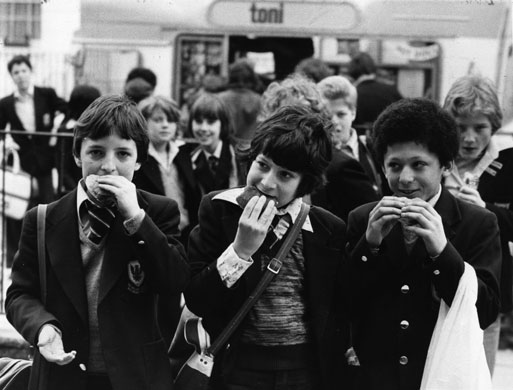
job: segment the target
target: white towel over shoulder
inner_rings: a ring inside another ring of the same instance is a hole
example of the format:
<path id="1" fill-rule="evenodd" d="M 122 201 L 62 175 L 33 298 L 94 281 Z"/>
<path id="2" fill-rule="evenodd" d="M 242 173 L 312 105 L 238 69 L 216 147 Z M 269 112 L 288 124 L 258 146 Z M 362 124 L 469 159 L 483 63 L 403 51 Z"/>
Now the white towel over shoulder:
<path id="1" fill-rule="evenodd" d="M 465 263 L 465 271 L 461 278 L 453 301 L 450 308 L 442 299 L 436 325 L 431 339 L 421 385 L 421 390 L 492 390 L 491 376 L 486 361 L 483 343 L 483 332 L 479 325 L 477 310 L 475 305 L 477 298 L 477 279 L 475 271 L 469 264 Z"/>

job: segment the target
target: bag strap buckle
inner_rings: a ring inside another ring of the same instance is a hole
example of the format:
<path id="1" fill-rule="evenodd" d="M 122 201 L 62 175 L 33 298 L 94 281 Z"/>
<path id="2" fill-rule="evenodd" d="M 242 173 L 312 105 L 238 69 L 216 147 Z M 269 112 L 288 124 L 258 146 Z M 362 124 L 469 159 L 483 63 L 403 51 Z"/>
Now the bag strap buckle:
<path id="1" fill-rule="evenodd" d="M 283 263 L 279 260 L 273 257 L 267 266 L 267 269 L 271 272 L 275 274 L 278 274 L 281 268 L 282 264 Z"/>

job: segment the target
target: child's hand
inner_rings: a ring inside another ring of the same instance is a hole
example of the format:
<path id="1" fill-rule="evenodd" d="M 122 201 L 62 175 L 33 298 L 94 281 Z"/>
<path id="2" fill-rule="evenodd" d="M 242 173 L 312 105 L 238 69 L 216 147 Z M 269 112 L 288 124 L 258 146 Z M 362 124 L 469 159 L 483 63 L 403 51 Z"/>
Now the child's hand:
<path id="1" fill-rule="evenodd" d="M 124 220 L 127 220 L 136 216 L 137 216 L 140 211 L 140 207 L 137 200 L 136 188 L 134 184 L 123 176 L 113 175 L 105 175 L 99 177 L 99 188 L 113 194 L 116 198 L 118 209 Z"/>
<path id="2" fill-rule="evenodd" d="M 243 211 L 239 220 L 238 228 L 234 242 L 233 247 L 238 256 L 243 259 L 249 259 L 258 249 L 262 244 L 267 234 L 270 225 L 276 213 L 276 209 L 274 201 L 270 200 L 262 213 L 262 211 L 267 199 L 265 196 L 255 196 L 248 201 Z"/>
<path id="3" fill-rule="evenodd" d="M 439 256 L 447 244 L 447 240 L 445 235 L 441 217 L 431 205 L 423 200 L 416 198 L 411 201 L 411 203 L 403 208 L 401 214 L 401 218 L 408 218 L 415 221 L 417 224 L 403 226 L 403 229 L 414 233 L 423 239 L 429 256 L 434 257 Z"/>
<path id="4" fill-rule="evenodd" d="M 465 185 L 465 186 L 460 187 L 459 191 L 456 196 L 456 197 L 460 199 L 479 206 L 482 207 L 486 207 L 485 203 L 482 199 L 477 189 Z"/>
<path id="5" fill-rule="evenodd" d="M 72 351 L 68 353 L 65 352 L 63 346 L 62 338 L 59 332 L 51 325 L 44 325 L 39 334 L 37 345 L 41 354 L 48 362 L 55 363 L 59 365 L 65 365 L 71 362 L 76 356 L 76 351 Z"/>
<path id="6" fill-rule="evenodd" d="M 405 204 L 405 199 L 392 196 L 387 196 L 382 198 L 370 213 L 366 233 L 366 240 L 371 247 L 379 247 L 382 241 L 390 232 L 393 227 L 398 221 L 401 215 L 401 209 Z"/>

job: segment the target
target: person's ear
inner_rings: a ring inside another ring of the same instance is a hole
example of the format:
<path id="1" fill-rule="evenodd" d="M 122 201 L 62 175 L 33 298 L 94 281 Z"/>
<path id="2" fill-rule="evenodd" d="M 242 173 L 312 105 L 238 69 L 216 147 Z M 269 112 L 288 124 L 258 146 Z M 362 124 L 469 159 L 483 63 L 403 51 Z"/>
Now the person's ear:
<path id="1" fill-rule="evenodd" d="M 442 175 L 444 178 L 449 176 L 454 167 L 454 162 L 452 161 L 450 161 L 447 165 L 442 168 Z"/>
<path id="2" fill-rule="evenodd" d="M 81 157 L 78 157 L 74 155 L 74 159 L 76 164 L 78 167 L 82 167 L 82 162 L 80 158 Z"/>
<path id="3" fill-rule="evenodd" d="M 135 166 L 134 171 L 138 171 L 140 169 L 141 165 L 141 164 L 140 162 L 136 162 Z"/>

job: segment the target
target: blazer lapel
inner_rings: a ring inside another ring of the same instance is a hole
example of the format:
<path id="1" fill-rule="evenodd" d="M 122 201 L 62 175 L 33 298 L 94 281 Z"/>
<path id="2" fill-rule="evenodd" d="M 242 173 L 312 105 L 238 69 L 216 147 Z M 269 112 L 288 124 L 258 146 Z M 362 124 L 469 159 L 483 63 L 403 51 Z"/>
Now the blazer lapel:
<path id="1" fill-rule="evenodd" d="M 86 289 L 80 247 L 78 216 L 76 212 L 76 189 L 61 199 L 56 206 L 49 209 L 47 216 L 47 223 L 46 240 L 48 259 L 55 274 L 62 286 L 66 294 L 84 322 L 88 322 Z M 69 212 L 61 212 L 66 209 Z"/>

